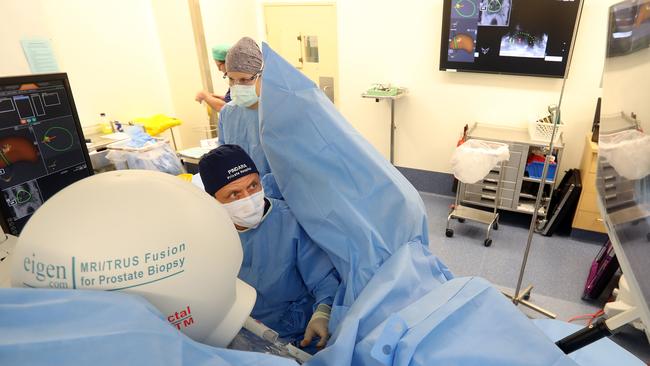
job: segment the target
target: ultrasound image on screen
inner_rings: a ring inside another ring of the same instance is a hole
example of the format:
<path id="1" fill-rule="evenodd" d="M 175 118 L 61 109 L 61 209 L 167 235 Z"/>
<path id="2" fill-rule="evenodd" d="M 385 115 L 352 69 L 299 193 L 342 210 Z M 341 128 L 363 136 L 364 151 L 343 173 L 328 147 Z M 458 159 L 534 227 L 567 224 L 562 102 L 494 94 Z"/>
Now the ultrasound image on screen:
<path id="1" fill-rule="evenodd" d="M 516 31 L 503 36 L 501 40 L 499 54 L 500 56 L 534 58 L 545 58 L 548 39 L 548 35 L 544 34 L 540 35 L 534 35 L 520 30 Z"/>
<path id="2" fill-rule="evenodd" d="M 36 181 L 30 181 L 10 188 L 3 191 L 3 195 L 6 202 L 13 214 L 13 217 L 17 220 L 32 214 L 42 205 L 43 201 Z"/>

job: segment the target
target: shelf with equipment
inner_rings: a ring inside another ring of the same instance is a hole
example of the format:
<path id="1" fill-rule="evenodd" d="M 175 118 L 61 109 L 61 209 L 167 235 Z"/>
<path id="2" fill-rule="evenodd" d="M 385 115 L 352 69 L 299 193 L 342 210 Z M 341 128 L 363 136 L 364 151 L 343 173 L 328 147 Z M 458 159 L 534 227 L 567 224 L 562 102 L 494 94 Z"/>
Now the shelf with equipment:
<path id="1" fill-rule="evenodd" d="M 532 140 L 526 128 L 516 128 L 477 123 L 468 131 L 467 139 L 479 139 L 509 144 L 510 158 L 504 165 L 503 182 L 501 186 L 499 209 L 527 214 L 533 214 L 536 197 L 540 181 L 539 177 L 529 177 L 531 154 L 542 154 L 546 153 L 548 142 Z M 494 207 L 496 192 L 496 183 L 501 169 L 497 166 L 482 180 L 474 184 L 459 184 L 461 204 L 471 205 L 490 208 Z M 548 174 L 548 179 L 545 183 L 544 194 L 538 212 L 539 221 L 544 221 L 553 192 L 556 180 L 556 175 L 560 172 L 557 168 L 561 161 L 564 144 L 560 135 L 555 144 L 554 150 L 552 154 L 555 158 L 553 171 L 554 175 Z"/>

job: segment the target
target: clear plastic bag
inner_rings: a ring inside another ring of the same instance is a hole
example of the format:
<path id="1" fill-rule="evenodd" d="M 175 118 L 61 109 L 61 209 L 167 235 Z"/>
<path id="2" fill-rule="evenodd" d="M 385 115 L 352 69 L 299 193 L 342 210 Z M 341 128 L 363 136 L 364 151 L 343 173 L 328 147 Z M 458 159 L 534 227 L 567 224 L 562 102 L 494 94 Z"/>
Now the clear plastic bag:
<path id="1" fill-rule="evenodd" d="M 638 130 L 627 130 L 607 135 L 602 133 L 599 139 L 599 153 L 616 171 L 619 175 L 627 179 L 634 180 L 641 179 L 650 174 L 650 136 Z"/>
<path id="2" fill-rule="evenodd" d="M 180 159 L 170 145 L 165 140 L 160 140 L 154 143 L 147 143 L 144 147 L 138 148 L 129 148 L 119 143 L 109 146 L 109 152 L 106 157 L 115 165 L 117 170 L 128 169 L 137 169 L 158 171 L 174 175 L 185 173 L 182 163 Z"/>
<path id="3" fill-rule="evenodd" d="M 451 163 L 452 172 L 457 179 L 464 183 L 471 184 L 475 183 L 484 178 L 499 162 L 508 160 L 510 155 L 508 145 L 500 143 L 475 139 L 471 139 L 457 147 L 452 156 Z"/>

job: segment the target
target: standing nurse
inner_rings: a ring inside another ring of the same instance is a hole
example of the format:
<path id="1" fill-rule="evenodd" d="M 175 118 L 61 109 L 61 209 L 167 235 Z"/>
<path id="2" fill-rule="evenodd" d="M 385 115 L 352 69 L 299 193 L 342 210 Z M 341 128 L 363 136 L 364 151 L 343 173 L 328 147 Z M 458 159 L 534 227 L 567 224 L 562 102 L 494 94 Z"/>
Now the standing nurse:
<path id="1" fill-rule="evenodd" d="M 231 87 L 230 89 L 232 100 L 221 109 L 218 126 L 219 137 L 218 141 L 220 145 L 227 144 L 239 145 L 253 160 L 261 177 L 270 172 L 270 168 L 260 142 L 260 130 L 258 110 L 258 104 L 260 92 L 263 63 L 262 53 L 254 40 L 248 37 L 244 37 L 228 50 L 226 57 L 226 70 Z"/>
<path id="2" fill-rule="evenodd" d="M 222 109 L 225 104 L 231 101 L 230 88 L 224 96 L 215 95 L 205 91 L 201 91 L 197 93 L 195 100 L 200 103 L 204 101 L 213 109 L 218 112 Z M 212 55 L 219 71 L 223 73 L 223 78 L 226 78 L 225 60 L 229 46 L 224 44 L 223 44 L 212 47 Z"/>

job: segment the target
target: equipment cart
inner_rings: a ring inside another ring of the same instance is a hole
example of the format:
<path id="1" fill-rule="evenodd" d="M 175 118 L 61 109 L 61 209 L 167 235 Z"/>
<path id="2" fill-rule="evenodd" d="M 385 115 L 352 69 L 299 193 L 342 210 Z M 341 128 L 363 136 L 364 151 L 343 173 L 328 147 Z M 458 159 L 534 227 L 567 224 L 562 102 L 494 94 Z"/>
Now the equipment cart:
<path id="1" fill-rule="evenodd" d="M 505 167 L 510 155 L 508 145 L 501 143 L 476 139 L 470 139 L 458 147 L 452 157 L 452 169 L 456 178 L 461 182 L 467 184 L 473 184 L 485 178 L 495 167 L 499 166 L 499 177 L 496 182 L 493 212 L 467 206 L 463 206 L 460 202 L 461 188 L 457 190 L 455 202 L 448 217 L 445 234 L 451 238 L 454 234 L 454 230 L 450 227 L 452 219 L 456 219 L 461 223 L 469 220 L 488 225 L 484 244 L 487 248 L 493 243 L 490 234 L 492 229 L 498 230 L 499 214 L 497 210 L 499 204 Z"/>

